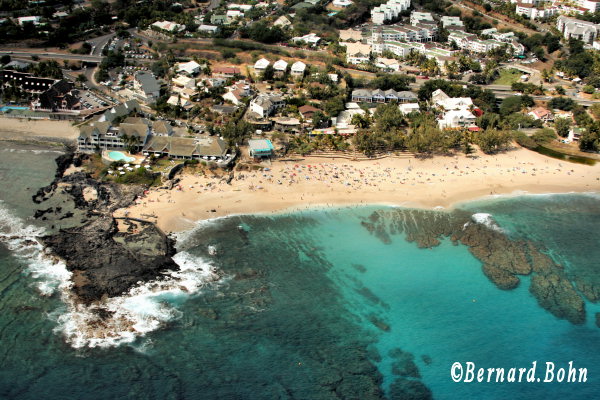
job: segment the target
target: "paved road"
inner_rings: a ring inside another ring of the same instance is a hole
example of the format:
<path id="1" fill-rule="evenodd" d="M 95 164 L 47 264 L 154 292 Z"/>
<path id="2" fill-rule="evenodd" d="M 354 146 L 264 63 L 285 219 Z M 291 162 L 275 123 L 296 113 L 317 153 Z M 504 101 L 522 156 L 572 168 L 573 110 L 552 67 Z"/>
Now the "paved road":
<path id="1" fill-rule="evenodd" d="M 89 55 L 98 56 L 102 56 L 102 50 L 107 43 L 113 38 L 114 34 L 115 33 L 110 33 L 110 34 L 102 36 L 87 40 L 87 42 L 91 44 L 93 47 L 93 52 Z"/>
<path id="2" fill-rule="evenodd" d="M 29 57 L 37 55 L 41 58 L 48 59 L 66 60 L 77 61 L 81 61 L 93 63 L 98 63 L 102 61 L 103 57 L 94 55 L 83 55 L 64 53 L 46 52 L 24 51 L 12 51 L 0 50 L 0 55 L 9 55 L 12 57 Z"/>

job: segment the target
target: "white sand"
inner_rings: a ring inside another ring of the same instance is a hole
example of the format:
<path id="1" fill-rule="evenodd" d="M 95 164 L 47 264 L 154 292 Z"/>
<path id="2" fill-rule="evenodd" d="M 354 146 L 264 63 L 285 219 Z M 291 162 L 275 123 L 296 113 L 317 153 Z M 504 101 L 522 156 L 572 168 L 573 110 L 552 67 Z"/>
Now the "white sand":
<path id="1" fill-rule="evenodd" d="M 473 159 L 460 154 L 453 157 L 437 157 L 423 160 L 414 158 L 371 161 L 354 161 L 308 157 L 303 162 L 288 162 L 274 161 L 268 172 L 237 172 L 230 185 L 208 173 L 204 176 L 187 174 L 182 177 L 181 187 L 170 190 L 153 189 L 134 206 L 128 209 L 129 215 L 153 220 L 165 231 L 180 231 L 193 227 L 196 221 L 235 214 L 279 212 L 283 210 L 303 209 L 308 207 L 365 204 L 389 204 L 433 208 L 439 206 L 447 208 L 462 202 L 491 195 L 508 195 L 518 193 L 600 192 L 600 163 L 594 166 L 581 165 L 553 159 L 525 149 L 516 149 L 503 154 L 490 156 L 477 153 Z M 118 210 L 115 215 L 122 216 L 125 210 Z"/>
<path id="2" fill-rule="evenodd" d="M 79 134 L 78 129 L 73 126 L 70 121 L 34 120 L 0 117 L 0 139 L 9 140 L 54 139 L 67 140 L 76 140 Z"/>

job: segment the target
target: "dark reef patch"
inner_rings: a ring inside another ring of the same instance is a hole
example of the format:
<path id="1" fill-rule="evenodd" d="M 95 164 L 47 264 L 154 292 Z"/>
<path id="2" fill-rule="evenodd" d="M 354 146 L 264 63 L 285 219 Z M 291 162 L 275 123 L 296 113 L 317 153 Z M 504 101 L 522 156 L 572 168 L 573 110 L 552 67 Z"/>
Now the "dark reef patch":
<path id="1" fill-rule="evenodd" d="M 482 270 L 486 277 L 500 289 L 507 290 L 516 288 L 520 282 L 519 276 L 532 275 L 529 291 L 536 297 L 540 306 L 559 318 L 567 320 L 574 324 L 583 324 L 586 318 L 585 302 L 561 266 L 556 263 L 531 241 L 515 240 L 501 231 L 474 221 L 470 213 L 460 210 L 445 212 L 405 209 L 394 209 L 373 212 L 369 217 L 361 221 L 362 226 L 385 243 L 389 245 L 392 241 L 392 235 L 405 234 L 406 241 L 415 242 L 419 248 L 427 248 L 439 245 L 441 239 L 448 238 L 455 243 L 461 243 L 467 246 L 472 254 L 482 262 Z M 600 290 L 575 278 L 578 290 L 591 300 L 597 300 Z"/>

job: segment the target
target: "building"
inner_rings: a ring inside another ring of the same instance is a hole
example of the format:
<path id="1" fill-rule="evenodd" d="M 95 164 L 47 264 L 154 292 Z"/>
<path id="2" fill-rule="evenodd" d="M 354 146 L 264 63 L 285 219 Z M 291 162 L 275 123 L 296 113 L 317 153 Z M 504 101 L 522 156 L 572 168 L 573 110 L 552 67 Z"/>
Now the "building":
<path id="1" fill-rule="evenodd" d="M 418 101 L 418 97 L 415 93 L 408 91 L 397 91 L 390 89 L 385 91 L 378 89 L 370 90 L 372 89 L 356 89 L 352 91 L 351 98 L 351 102 L 384 103 L 395 101 L 399 103 L 413 103 Z"/>
<path id="2" fill-rule="evenodd" d="M 400 69 L 400 63 L 395 59 L 390 59 L 386 58 L 378 57 L 375 62 L 375 66 L 387 72 L 398 72 Z"/>
<path id="3" fill-rule="evenodd" d="M 432 93 L 431 102 L 434 105 L 442 109 L 447 111 L 456 110 L 463 110 L 470 109 L 473 105 L 472 99 L 467 97 L 457 98 L 451 98 L 444 92 L 440 88 Z"/>
<path id="4" fill-rule="evenodd" d="M 266 158 L 270 157 L 274 155 L 274 147 L 270 140 L 266 139 L 250 139 L 248 142 L 250 156 L 256 158 Z"/>
<path id="5" fill-rule="evenodd" d="M 214 25 L 222 25 L 227 24 L 227 16 L 223 14 L 215 14 L 211 15 L 210 23 Z"/>
<path id="6" fill-rule="evenodd" d="M 349 6 L 353 5 L 353 1 L 351 0 L 333 0 L 332 4 L 333 4 L 334 7 L 345 8 L 349 7 Z"/>
<path id="7" fill-rule="evenodd" d="M 177 72 L 180 73 L 184 73 L 188 75 L 193 76 L 197 75 L 201 70 L 204 67 L 198 63 L 197 62 L 193 60 L 185 63 L 178 63 L 177 66 Z"/>
<path id="8" fill-rule="evenodd" d="M 52 87 L 57 81 L 57 79 L 37 77 L 30 73 L 21 72 L 13 70 L 0 70 L 0 79 L 3 86 L 13 85 L 29 93 L 43 93 Z"/>
<path id="9" fill-rule="evenodd" d="M 256 73 L 263 73 L 270 64 L 270 61 L 264 58 L 260 58 L 254 65 L 254 69 Z"/>
<path id="10" fill-rule="evenodd" d="M 292 76 L 299 77 L 303 77 L 306 69 L 306 64 L 300 61 L 296 61 L 296 62 L 292 64 L 290 72 Z"/>
<path id="11" fill-rule="evenodd" d="M 420 108 L 418 103 L 406 103 L 404 104 L 399 104 L 399 108 L 402 113 L 406 115 L 415 112 L 420 112 Z"/>
<path id="12" fill-rule="evenodd" d="M 287 70 L 288 64 L 285 60 L 280 59 L 273 64 L 273 67 L 277 76 L 283 76 Z"/>
<path id="13" fill-rule="evenodd" d="M 313 117 L 316 112 L 320 112 L 320 110 L 312 106 L 308 105 L 305 105 L 298 108 L 299 113 L 300 113 L 305 121 L 311 121 Z"/>
<path id="14" fill-rule="evenodd" d="M 377 24 L 379 25 L 383 24 L 387 21 L 397 18 L 403 12 L 409 9 L 411 4 L 411 0 L 389 0 L 388 2 L 377 7 L 374 7 L 371 11 L 371 17 L 373 24 Z"/>
<path id="15" fill-rule="evenodd" d="M 378 42 L 385 41 L 419 42 L 427 42 L 435 40 L 437 36 L 438 29 L 436 25 L 419 24 L 415 26 L 393 25 L 383 27 L 379 26 L 373 27 L 371 33 L 371 37 L 368 41 L 368 43 L 374 44 Z"/>
<path id="16" fill-rule="evenodd" d="M 237 19 L 240 19 L 244 17 L 244 12 L 239 10 L 228 10 L 226 13 L 227 23 L 231 23 Z"/>
<path id="17" fill-rule="evenodd" d="M 78 90 L 74 89 L 74 84 L 65 80 L 58 80 L 48 89 L 39 95 L 38 99 L 32 103 L 32 109 L 52 111 L 64 111 L 77 110 L 81 109 L 81 103 Z"/>
<path id="18" fill-rule="evenodd" d="M 274 23 L 273 25 L 276 26 L 278 26 L 282 28 L 286 28 L 292 25 L 290 20 L 288 17 L 284 16 L 280 16 Z"/>
<path id="19" fill-rule="evenodd" d="M 303 42 L 310 46 L 315 46 L 320 42 L 321 38 L 315 34 L 313 33 L 309 33 L 309 34 L 299 37 L 294 37 L 290 40 L 295 43 Z"/>
<path id="20" fill-rule="evenodd" d="M 578 39 L 590 44 L 597 38 L 600 30 L 600 24 L 595 24 L 591 22 L 580 20 L 574 18 L 563 16 L 559 16 L 557 20 L 557 28 L 563 35 L 565 39 L 572 39 L 570 38 Z"/>
<path id="21" fill-rule="evenodd" d="M 285 106 L 285 102 L 280 95 L 274 94 L 264 93 L 266 94 L 260 94 L 250 102 L 250 111 L 256 114 L 260 118 L 265 118 L 271 115 L 279 109 Z"/>
<path id="22" fill-rule="evenodd" d="M 145 153 L 152 154 L 159 157 L 164 156 L 177 159 L 205 160 L 218 162 L 226 160 L 228 157 L 226 144 L 221 138 L 215 137 L 199 137 L 193 138 L 165 136 L 159 136 L 151 135 L 141 150 Z"/>
<path id="23" fill-rule="evenodd" d="M 346 61 L 351 64 L 355 65 L 368 62 L 370 59 L 371 49 L 371 45 L 367 44 L 357 43 L 352 43 L 348 42 L 339 44 L 346 47 Z"/>
<path id="24" fill-rule="evenodd" d="M 554 117 L 551 111 L 542 107 L 537 107 L 528 113 L 528 115 L 532 116 L 535 120 L 540 120 L 545 123 L 550 122 L 554 120 Z"/>
<path id="25" fill-rule="evenodd" d="M 229 101 L 235 105 L 240 105 L 243 101 L 243 99 L 252 95 L 253 91 L 251 87 L 245 81 L 241 81 L 228 88 L 228 92 L 223 95 L 223 99 Z"/>
<path id="26" fill-rule="evenodd" d="M 172 82 L 172 89 L 174 92 L 181 93 L 186 89 L 190 89 L 195 90 L 196 86 L 196 80 L 193 78 L 184 75 L 180 75 L 173 78 L 171 82 Z"/>
<path id="27" fill-rule="evenodd" d="M 152 103 L 159 97 L 160 93 L 160 85 L 153 75 L 151 73 L 140 71 L 135 74 L 133 86 L 136 96 L 142 100 L 148 103 Z"/>
<path id="28" fill-rule="evenodd" d="M 435 23 L 435 21 L 431 13 L 412 11 L 410 17 L 410 24 L 414 26 L 420 23 Z"/>
<path id="29" fill-rule="evenodd" d="M 27 23 L 30 23 L 36 26 L 40 25 L 41 20 L 41 16 L 23 16 L 25 17 L 21 17 L 17 18 L 17 20 L 18 24 L 22 26 Z"/>
<path id="30" fill-rule="evenodd" d="M 151 26 L 156 29 L 157 29 L 171 33 L 176 33 L 185 30 L 185 25 L 178 24 L 170 21 L 166 21 L 162 20 L 164 21 L 158 21 L 152 24 Z"/>
<path id="31" fill-rule="evenodd" d="M 198 27 L 198 31 L 201 32 L 213 34 L 217 32 L 219 28 L 217 25 L 214 25 L 202 24 Z"/>
<path id="32" fill-rule="evenodd" d="M 443 115 L 442 119 L 438 120 L 438 125 L 440 129 L 455 128 L 467 128 L 476 126 L 475 124 L 476 120 L 476 116 L 468 110 L 462 109 L 460 110 L 454 110 L 448 111 Z"/>
<path id="33" fill-rule="evenodd" d="M 342 43 L 343 42 L 350 40 L 357 41 L 361 41 L 362 39 L 362 35 L 363 35 L 361 31 L 352 29 L 348 29 L 346 30 L 340 30 L 339 33 L 339 39 Z"/>
<path id="34" fill-rule="evenodd" d="M 461 29 L 465 27 L 464 26 L 463 22 L 461 21 L 459 17 L 443 16 L 441 19 L 442 26 L 447 29 L 450 28 L 456 29 L 459 28 Z"/>
<path id="35" fill-rule="evenodd" d="M 237 75 L 241 75 L 241 70 L 237 67 L 216 67 L 212 69 L 212 74 L 216 76 L 225 77 L 230 78 L 228 77 L 233 77 Z"/>

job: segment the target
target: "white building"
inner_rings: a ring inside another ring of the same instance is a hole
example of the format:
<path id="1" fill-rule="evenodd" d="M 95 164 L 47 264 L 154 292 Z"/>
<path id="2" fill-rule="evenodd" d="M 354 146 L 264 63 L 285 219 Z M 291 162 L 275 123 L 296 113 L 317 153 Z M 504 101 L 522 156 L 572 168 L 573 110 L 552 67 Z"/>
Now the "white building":
<path id="1" fill-rule="evenodd" d="M 367 62 L 370 60 L 371 49 L 371 45 L 359 43 L 351 43 L 340 43 L 340 45 L 345 45 L 346 49 L 346 61 L 351 64 L 355 65 Z"/>
<path id="2" fill-rule="evenodd" d="M 385 21 L 388 21 L 398 17 L 401 13 L 409 9 L 411 4 L 411 0 L 389 0 L 388 2 L 372 9 L 371 12 L 371 17 L 373 24 L 384 24 Z"/>
<path id="3" fill-rule="evenodd" d="M 291 22 L 288 17 L 284 16 L 280 16 L 274 23 L 274 26 L 279 26 L 277 27 L 285 28 L 291 26 Z"/>
<path id="4" fill-rule="evenodd" d="M 567 39 L 573 38 L 581 40 L 587 43 L 592 43 L 597 38 L 600 31 L 600 25 L 592 22 L 585 21 L 563 16 L 559 16 L 557 20 L 557 28 L 563 35 Z"/>
<path id="5" fill-rule="evenodd" d="M 303 77 L 306 69 L 306 64 L 300 61 L 296 61 L 298 62 L 293 63 L 291 67 L 291 75 L 297 77 Z"/>
<path id="6" fill-rule="evenodd" d="M 180 73 L 185 73 L 192 76 L 198 74 L 202 68 L 202 66 L 195 61 L 192 61 L 194 60 L 184 63 L 178 63 L 177 66 L 177 72 Z"/>
<path id="7" fill-rule="evenodd" d="M 172 33 L 183 31 L 185 29 L 185 25 L 178 24 L 170 21 L 158 21 L 150 25 L 158 29 L 166 31 Z"/>
<path id="8" fill-rule="evenodd" d="M 218 29 L 218 26 L 214 25 L 202 24 L 198 27 L 198 31 L 200 32 L 211 33 L 216 33 Z"/>
<path id="9" fill-rule="evenodd" d="M 276 110 L 285 106 L 285 102 L 281 96 L 274 94 L 260 94 L 250 102 L 250 111 L 255 113 L 261 118 L 265 118 L 273 114 Z"/>
<path id="10" fill-rule="evenodd" d="M 333 6 L 342 8 L 346 8 L 352 5 L 354 1 L 350 0 L 333 0 L 333 3 L 332 1 Z"/>
<path id="11" fill-rule="evenodd" d="M 420 23 L 435 23 L 435 21 L 431 13 L 413 11 L 411 14 L 410 19 L 410 24 L 414 26 Z"/>
<path id="12" fill-rule="evenodd" d="M 420 108 L 418 103 L 407 103 L 403 104 L 399 104 L 399 108 L 402 113 L 406 115 L 411 113 L 414 112 L 420 112 Z"/>
<path id="13" fill-rule="evenodd" d="M 266 68 L 270 65 L 270 61 L 264 58 L 260 58 L 254 65 L 254 68 L 255 72 L 260 73 L 264 72 Z"/>
<path id="14" fill-rule="evenodd" d="M 432 41 L 436 38 L 438 29 L 436 25 L 430 25 L 420 24 L 417 26 L 403 26 L 397 25 L 381 27 L 382 26 L 374 27 L 371 32 L 371 38 L 366 41 L 372 44 L 379 41 L 393 41 L 416 42 L 427 42 Z"/>
<path id="15" fill-rule="evenodd" d="M 17 18 L 18 24 L 22 26 L 23 25 L 26 23 L 31 23 L 36 26 L 40 24 L 41 18 L 40 16 L 24 16 L 26 17 L 21 17 Z"/>
<path id="16" fill-rule="evenodd" d="M 438 125 L 440 129 L 451 128 L 466 128 L 475 126 L 476 118 L 474 114 L 467 110 L 461 109 L 463 110 L 452 110 L 447 112 L 443 115 L 442 119 L 438 120 Z"/>
<path id="17" fill-rule="evenodd" d="M 148 103 L 152 103 L 159 97 L 160 93 L 160 85 L 153 75 L 146 72 L 140 71 L 135 74 L 133 84 L 133 88 L 135 92 L 137 97 L 144 101 Z"/>
<path id="18" fill-rule="evenodd" d="M 309 34 L 299 37 L 294 37 L 290 40 L 295 43 L 301 42 L 304 42 L 311 46 L 316 46 L 319 42 L 321 39 L 320 37 L 313 33 L 309 33 Z"/>
<path id="19" fill-rule="evenodd" d="M 444 92 L 440 88 L 432 93 L 431 102 L 433 105 L 439 107 L 444 110 L 448 111 L 455 110 L 466 110 L 470 109 L 473 105 L 472 99 L 467 97 L 461 98 L 451 98 Z"/>
<path id="20" fill-rule="evenodd" d="M 400 69 L 400 63 L 395 59 L 391 59 L 378 57 L 375 62 L 375 66 L 389 72 L 398 72 Z"/>
<path id="21" fill-rule="evenodd" d="M 445 28 L 453 27 L 456 28 L 463 28 L 464 26 L 463 22 L 461 21 L 459 17 L 442 16 L 441 20 L 442 26 Z"/>
<path id="22" fill-rule="evenodd" d="M 278 75 L 282 75 L 286 72 L 288 64 L 285 60 L 281 60 L 281 59 L 276 62 L 275 62 L 273 66 L 275 71 Z"/>

